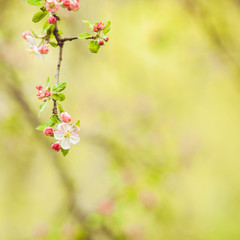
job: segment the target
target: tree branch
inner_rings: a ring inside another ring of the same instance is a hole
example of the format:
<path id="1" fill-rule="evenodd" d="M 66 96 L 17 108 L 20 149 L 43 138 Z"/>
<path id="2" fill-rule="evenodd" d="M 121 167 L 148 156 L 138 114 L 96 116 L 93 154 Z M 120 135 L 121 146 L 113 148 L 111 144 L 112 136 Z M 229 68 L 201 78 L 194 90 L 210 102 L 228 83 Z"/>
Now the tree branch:
<path id="1" fill-rule="evenodd" d="M 59 53 L 57 69 L 55 77 L 56 79 L 56 84 L 60 83 L 59 82 L 59 75 L 61 66 L 62 58 L 63 49 L 64 43 L 62 40 L 61 36 L 59 35 L 57 23 L 56 21 L 55 26 L 53 33 L 58 44 L 59 48 Z M 57 101 L 53 99 L 54 104 L 53 105 L 53 114 L 57 115 L 58 111 L 57 110 Z M 60 20 L 59 17 L 58 20 Z"/>

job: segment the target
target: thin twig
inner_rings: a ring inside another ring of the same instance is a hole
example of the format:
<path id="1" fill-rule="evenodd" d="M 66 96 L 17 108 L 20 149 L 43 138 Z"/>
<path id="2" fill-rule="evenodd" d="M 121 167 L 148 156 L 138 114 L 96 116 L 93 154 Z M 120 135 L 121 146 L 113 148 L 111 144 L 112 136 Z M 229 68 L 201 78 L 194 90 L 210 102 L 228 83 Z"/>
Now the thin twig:
<path id="1" fill-rule="evenodd" d="M 54 35 L 59 47 L 59 53 L 57 69 L 55 77 L 56 77 L 56 84 L 60 83 L 59 82 L 59 77 L 61 65 L 62 60 L 62 56 L 64 43 L 62 40 L 62 39 L 58 31 L 57 21 L 55 24 L 55 28 L 53 32 Z M 53 99 L 54 104 L 53 105 L 53 114 L 57 115 L 58 111 L 57 110 L 57 101 Z"/>

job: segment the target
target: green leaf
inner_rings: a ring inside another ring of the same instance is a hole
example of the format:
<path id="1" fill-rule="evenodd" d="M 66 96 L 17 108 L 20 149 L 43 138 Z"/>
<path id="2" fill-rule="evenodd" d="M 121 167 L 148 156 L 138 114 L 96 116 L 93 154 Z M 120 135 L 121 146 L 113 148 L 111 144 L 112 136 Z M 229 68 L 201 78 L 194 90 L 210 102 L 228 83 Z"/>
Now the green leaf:
<path id="1" fill-rule="evenodd" d="M 61 104 L 59 103 L 57 103 L 60 113 L 64 112 L 64 110 Z"/>
<path id="2" fill-rule="evenodd" d="M 109 20 L 106 25 L 104 31 L 103 29 L 103 34 L 107 34 L 110 30 L 111 26 L 111 22 Z"/>
<path id="3" fill-rule="evenodd" d="M 36 23 L 42 20 L 48 13 L 48 11 L 40 11 L 35 14 L 34 15 L 32 19 L 33 22 Z"/>
<path id="4" fill-rule="evenodd" d="M 52 98 L 58 101 L 62 101 L 65 100 L 65 95 L 63 93 L 60 93 L 56 94 L 52 94 Z"/>
<path id="5" fill-rule="evenodd" d="M 42 4 L 42 0 L 27 0 L 28 3 L 32 5 L 41 5 Z"/>
<path id="6" fill-rule="evenodd" d="M 90 41 L 89 44 L 89 50 L 93 53 L 97 53 L 99 50 L 100 46 L 97 41 Z"/>
<path id="7" fill-rule="evenodd" d="M 70 149 L 65 149 L 61 148 L 61 151 L 64 157 L 65 156 L 68 154 L 69 150 Z"/>
<path id="8" fill-rule="evenodd" d="M 44 111 L 44 110 L 46 107 L 48 102 L 47 101 L 45 102 L 44 103 L 40 105 L 40 112 L 39 113 L 43 111 Z"/>
<path id="9" fill-rule="evenodd" d="M 92 36 L 88 33 L 82 33 L 78 35 L 78 39 L 84 39 L 89 38 Z"/>
<path id="10" fill-rule="evenodd" d="M 54 37 L 53 32 L 55 28 L 55 25 L 51 25 L 47 30 L 47 35 L 51 37 L 49 38 L 53 38 Z"/>
<path id="11" fill-rule="evenodd" d="M 89 28 L 93 30 L 93 24 L 86 20 L 81 21 L 88 26 L 91 27 Z"/>
<path id="12" fill-rule="evenodd" d="M 55 124 L 55 123 L 51 121 L 47 121 L 49 122 L 46 122 L 40 125 L 36 128 L 36 130 L 40 130 L 40 131 L 45 129 L 45 128 L 49 126 L 50 127 L 54 126 Z"/>
<path id="13" fill-rule="evenodd" d="M 46 7 L 42 6 L 40 9 L 40 10 L 45 11 L 46 11 Z"/>
<path id="14" fill-rule="evenodd" d="M 51 88 L 50 87 L 50 78 L 48 76 L 46 83 L 46 90 L 49 90 L 49 92 Z"/>
<path id="15" fill-rule="evenodd" d="M 50 24 L 48 23 L 48 19 L 47 22 L 46 20 L 43 26 L 43 31 L 45 32 L 50 26 Z"/>
<path id="16" fill-rule="evenodd" d="M 51 121 L 55 123 L 60 123 L 61 121 L 57 115 L 52 115 L 50 118 Z"/>
<path id="17" fill-rule="evenodd" d="M 54 86 L 53 89 L 54 92 L 59 92 L 63 91 L 66 87 L 66 82 L 60 82 Z"/>
<path id="18" fill-rule="evenodd" d="M 49 42 L 50 45 L 55 48 L 59 45 L 58 44 L 54 42 Z"/>
<path id="19" fill-rule="evenodd" d="M 77 125 L 79 128 L 80 126 L 80 120 L 79 120 L 74 124 Z"/>

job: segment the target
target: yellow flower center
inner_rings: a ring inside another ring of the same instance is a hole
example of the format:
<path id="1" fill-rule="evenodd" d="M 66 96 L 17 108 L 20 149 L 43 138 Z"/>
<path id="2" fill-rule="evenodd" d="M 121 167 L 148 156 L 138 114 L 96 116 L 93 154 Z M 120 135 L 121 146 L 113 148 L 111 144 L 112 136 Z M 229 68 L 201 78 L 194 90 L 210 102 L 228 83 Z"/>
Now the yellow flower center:
<path id="1" fill-rule="evenodd" d="M 64 137 L 67 138 L 69 138 L 71 136 L 71 132 L 69 131 L 65 132 L 65 133 Z"/>
<path id="2" fill-rule="evenodd" d="M 52 3 L 49 3 L 49 8 L 54 8 L 55 7 L 55 3 L 54 2 L 50 2 Z"/>

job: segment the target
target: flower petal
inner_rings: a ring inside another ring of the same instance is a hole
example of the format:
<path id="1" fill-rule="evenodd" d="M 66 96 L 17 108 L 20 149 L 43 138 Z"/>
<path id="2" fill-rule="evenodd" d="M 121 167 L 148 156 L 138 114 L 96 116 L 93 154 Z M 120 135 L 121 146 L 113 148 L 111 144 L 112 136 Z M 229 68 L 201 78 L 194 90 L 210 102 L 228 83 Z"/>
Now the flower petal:
<path id="1" fill-rule="evenodd" d="M 58 130 L 62 132 L 63 133 L 64 133 L 68 130 L 69 126 L 67 123 L 60 123 L 58 126 Z"/>
<path id="2" fill-rule="evenodd" d="M 57 129 L 54 133 L 54 136 L 56 140 L 60 140 L 64 138 L 64 133 L 62 131 L 58 130 Z"/>
<path id="3" fill-rule="evenodd" d="M 79 135 L 73 133 L 70 138 L 71 143 L 73 144 L 77 144 L 80 140 L 80 139 Z"/>
<path id="4" fill-rule="evenodd" d="M 73 124 L 70 128 L 69 131 L 70 129 L 71 133 L 73 133 L 77 134 L 80 130 L 80 128 L 76 125 Z"/>
<path id="5" fill-rule="evenodd" d="M 66 138 L 62 139 L 62 140 L 60 144 L 63 149 L 70 149 L 71 145 L 71 143 L 70 138 Z"/>

